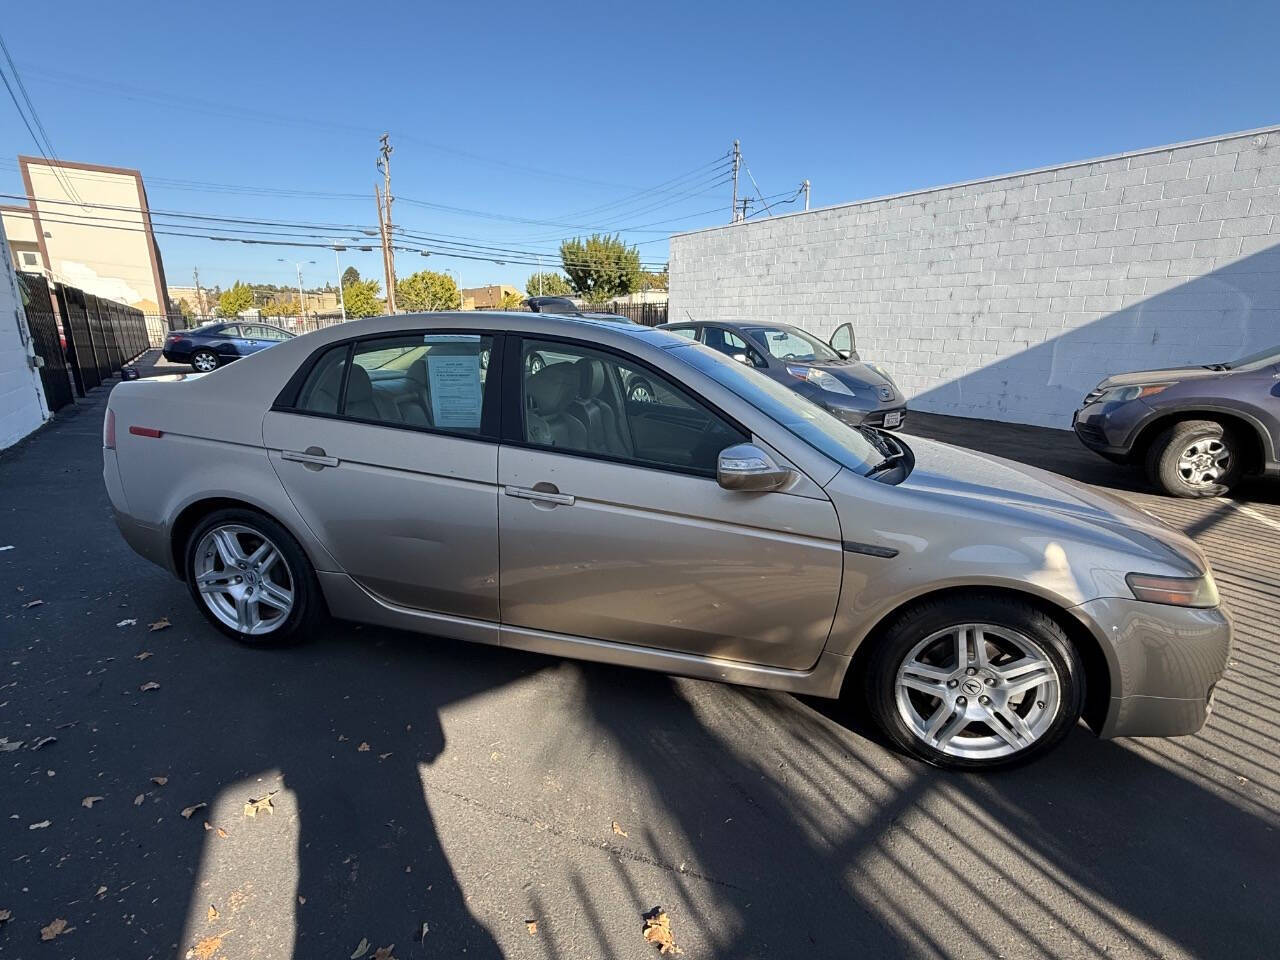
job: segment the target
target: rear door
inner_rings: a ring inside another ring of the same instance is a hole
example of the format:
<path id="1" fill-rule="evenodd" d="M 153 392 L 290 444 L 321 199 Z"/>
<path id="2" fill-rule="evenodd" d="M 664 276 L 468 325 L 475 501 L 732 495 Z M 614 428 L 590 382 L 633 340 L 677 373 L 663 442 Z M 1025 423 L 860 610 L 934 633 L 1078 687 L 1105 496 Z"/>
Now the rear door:
<path id="1" fill-rule="evenodd" d="M 214 336 L 210 345 L 222 359 L 231 359 L 246 355 L 248 351 L 243 345 L 243 336 L 241 324 L 225 324 Z"/>
<path id="2" fill-rule="evenodd" d="M 496 336 L 465 331 L 422 331 L 335 345 L 316 358 L 291 396 L 267 414 L 263 427 L 270 460 L 306 523 L 350 576 L 377 597 L 400 606 L 480 620 L 498 621 L 497 453 L 498 381 L 481 362 L 482 351 L 493 351 Z"/>
<path id="3" fill-rule="evenodd" d="M 816 484 L 806 484 L 806 495 L 725 491 L 714 479 L 719 451 L 751 438 L 746 431 L 664 373 L 627 356 L 580 343 L 508 337 L 502 445 L 498 462 L 503 627 L 534 630 L 793 669 L 807 669 L 816 662 L 829 632 L 841 583 L 842 555 L 835 509 Z M 626 384 L 641 378 L 654 385 L 651 400 L 627 401 Z M 532 374 L 524 360 L 532 351 L 556 360 Z"/>

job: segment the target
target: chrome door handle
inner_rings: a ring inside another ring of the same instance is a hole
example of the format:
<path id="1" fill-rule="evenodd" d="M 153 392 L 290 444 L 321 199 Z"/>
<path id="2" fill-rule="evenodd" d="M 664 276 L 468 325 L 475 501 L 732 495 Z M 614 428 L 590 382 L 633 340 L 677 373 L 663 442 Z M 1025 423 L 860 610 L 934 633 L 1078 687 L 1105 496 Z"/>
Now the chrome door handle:
<path id="1" fill-rule="evenodd" d="M 503 492 L 508 496 L 523 499 L 557 505 L 574 505 L 575 499 L 573 495 L 563 494 L 556 492 L 544 491 L 531 488 L 517 487 L 506 485 Z"/>
<path id="2" fill-rule="evenodd" d="M 319 468 L 324 467 L 337 467 L 341 461 L 335 457 L 327 456 L 322 448 L 310 447 L 305 451 L 281 450 L 282 459 L 301 463 Z"/>

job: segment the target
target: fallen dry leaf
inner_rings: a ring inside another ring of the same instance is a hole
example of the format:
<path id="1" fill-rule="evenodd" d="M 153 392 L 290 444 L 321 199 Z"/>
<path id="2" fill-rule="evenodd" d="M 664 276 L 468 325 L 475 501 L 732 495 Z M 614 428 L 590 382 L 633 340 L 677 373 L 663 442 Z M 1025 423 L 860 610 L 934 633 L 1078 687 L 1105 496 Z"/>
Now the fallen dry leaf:
<path id="1" fill-rule="evenodd" d="M 618 822 L 615 819 L 612 823 L 612 830 L 614 834 L 627 838 L 629 835 L 623 830 Z"/>
<path id="2" fill-rule="evenodd" d="M 682 954 L 683 950 L 676 945 L 670 927 L 670 920 L 668 914 L 659 907 L 655 907 L 649 914 L 645 915 L 644 939 L 650 943 L 659 946 L 659 954 Z"/>
<path id="3" fill-rule="evenodd" d="M 158 620 L 149 624 L 149 631 L 154 632 L 165 629 L 171 626 L 171 624 L 167 617 L 163 617 Z"/>
<path id="4" fill-rule="evenodd" d="M 369 752 L 371 748 L 367 742 L 361 742 L 357 748 L 358 752 Z"/>
<path id="5" fill-rule="evenodd" d="M 165 776 L 153 776 L 150 781 L 158 786 L 165 786 L 169 779 Z"/>
<path id="6" fill-rule="evenodd" d="M 395 960 L 394 955 L 394 944 L 386 947 L 381 947 L 375 950 L 372 960 Z"/>
<path id="7" fill-rule="evenodd" d="M 204 938 L 196 943 L 190 952 L 190 956 L 198 960 L 211 960 L 221 947 L 222 941 L 224 935 L 216 935 Z"/>
<path id="8" fill-rule="evenodd" d="M 529 935 L 536 935 L 538 924 L 537 920 L 525 920 Z"/>
<path id="9" fill-rule="evenodd" d="M 219 913 L 215 906 L 211 904 L 208 908 L 207 915 L 207 920 L 210 922 L 219 918 Z"/>
<path id="10" fill-rule="evenodd" d="M 97 890 L 95 896 L 102 896 L 108 889 L 108 887 L 102 884 Z"/>
<path id="11" fill-rule="evenodd" d="M 36 599 L 23 604 L 21 608 L 26 609 L 42 605 L 44 604 L 44 601 L 40 599 Z"/>
<path id="12" fill-rule="evenodd" d="M 151 657 L 152 653 L 149 651 L 143 651 L 136 655 L 135 655 L 134 659 L 141 661 Z"/>
<path id="13" fill-rule="evenodd" d="M 48 925 L 41 929 L 41 941 L 49 941 L 66 932 L 70 932 L 65 919 L 61 918 L 56 918 Z"/>
<path id="14" fill-rule="evenodd" d="M 388 758 L 393 755 L 392 752 L 388 752 L 379 754 L 379 760 L 384 760 Z"/>
<path id="15" fill-rule="evenodd" d="M 251 799 L 244 804 L 243 813 L 244 817 L 255 817 L 260 812 L 273 813 L 274 808 L 271 799 L 277 791 L 273 791 L 257 799 Z"/>
<path id="16" fill-rule="evenodd" d="M 102 796 L 87 796 L 82 799 L 82 806 L 91 810 L 95 803 L 104 799 Z"/>
<path id="17" fill-rule="evenodd" d="M 424 921 L 421 926 L 421 928 L 415 939 L 419 942 L 423 942 L 426 936 L 429 932 L 429 924 Z"/>
<path id="18" fill-rule="evenodd" d="M 207 821 L 203 821 L 203 827 L 205 831 L 212 831 L 213 829 L 212 825 Z"/>
<path id="19" fill-rule="evenodd" d="M 0 909 L 0 923 L 3 923 L 11 918 L 12 915 L 10 910 L 6 909 Z"/>
<path id="20" fill-rule="evenodd" d="M 34 741 L 31 748 L 33 750 L 39 750 L 48 745 L 57 741 L 57 738 L 53 736 L 45 736 Z"/>
<path id="21" fill-rule="evenodd" d="M 362 937 L 354 952 L 351 955 L 351 960 L 358 960 L 366 954 L 370 947 L 369 941 L 365 938 Z"/>
<path id="22" fill-rule="evenodd" d="M 345 735 L 340 734 L 338 737 L 338 742 L 344 742 L 350 739 Z"/>
<path id="23" fill-rule="evenodd" d="M 153 681 L 148 681 L 139 687 L 140 692 L 146 692 L 159 689 L 161 685 L 157 682 Z"/>
<path id="24" fill-rule="evenodd" d="M 6 738 L 0 738 L 0 752 L 10 752 L 18 750 L 23 746 L 24 742 L 20 740 L 16 741 L 10 741 Z"/>
<path id="25" fill-rule="evenodd" d="M 305 905 L 306 901 L 305 896 L 299 895 L 298 900 L 299 905 Z"/>
<path id="26" fill-rule="evenodd" d="M 181 812 L 181 817 L 188 819 L 197 811 L 208 806 L 206 802 L 199 802 L 183 809 Z"/>
<path id="27" fill-rule="evenodd" d="M 225 839 L 229 836 L 227 832 L 222 828 L 220 827 L 215 830 L 220 839 L 221 838 Z"/>
<path id="28" fill-rule="evenodd" d="M 137 621 L 136 618 L 132 618 L 128 619 L 124 619 L 116 624 L 117 627 L 124 627 L 129 626 L 136 625 Z"/>
<path id="29" fill-rule="evenodd" d="M 30 824 L 28 830 L 44 829 L 51 825 L 51 820 L 45 820 L 40 822 Z"/>
<path id="30" fill-rule="evenodd" d="M 145 795 L 140 793 L 134 799 L 133 804 L 136 806 L 140 806 L 144 803 Z"/>

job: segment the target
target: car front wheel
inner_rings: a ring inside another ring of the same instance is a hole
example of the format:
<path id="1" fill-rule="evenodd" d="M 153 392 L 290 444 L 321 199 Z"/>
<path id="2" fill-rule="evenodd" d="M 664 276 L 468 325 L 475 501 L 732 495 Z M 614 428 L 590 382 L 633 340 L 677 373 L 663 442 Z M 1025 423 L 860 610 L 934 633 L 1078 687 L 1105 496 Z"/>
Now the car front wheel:
<path id="1" fill-rule="evenodd" d="M 1048 751 L 1066 735 L 1080 718 L 1084 696 L 1084 674 L 1080 657 L 1059 624 L 1028 603 L 994 594 L 928 601 L 897 617 L 878 641 L 864 672 L 865 692 L 872 718 L 897 747 L 933 765 L 957 769 L 986 770 L 1024 763 Z"/>
<path id="2" fill-rule="evenodd" d="M 232 508 L 212 512 L 191 532 L 186 549 L 186 576 L 191 593 L 202 613 L 222 632 L 242 642 L 254 645 L 290 642 L 303 639 L 325 613 L 315 574 L 304 552 L 291 535 L 274 520 L 249 510 Z"/>
<path id="3" fill-rule="evenodd" d="M 209 372 L 216 369 L 219 365 L 219 359 L 216 353 L 210 350 L 202 349 L 194 352 L 191 358 L 191 364 L 194 370 L 198 372 Z"/>
<path id="4" fill-rule="evenodd" d="M 1237 438 L 1216 421 L 1191 420 L 1177 423 L 1159 436 L 1148 451 L 1147 466 L 1149 477 L 1154 484 L 1173 496 L 1193 498 L 1225 495 L 1240 477 L 1241 451 Z"/>

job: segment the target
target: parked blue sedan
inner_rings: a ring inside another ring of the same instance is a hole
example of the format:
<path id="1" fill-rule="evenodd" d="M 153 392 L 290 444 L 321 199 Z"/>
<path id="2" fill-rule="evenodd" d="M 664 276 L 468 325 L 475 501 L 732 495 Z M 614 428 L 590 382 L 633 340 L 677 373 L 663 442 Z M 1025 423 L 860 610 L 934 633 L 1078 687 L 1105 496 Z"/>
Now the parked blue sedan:
<path id="1" fill-rule="evenodd" d="M 235 322 L 219 322 L 191 330 L 172 333 L 167 336 L 162 352 L 165 359 L 176 363 L 188 363 L 198 372 L 209 372 L 223 364 L 293 338 L 294 334 L 274 326 L 261 323 Z"/>

